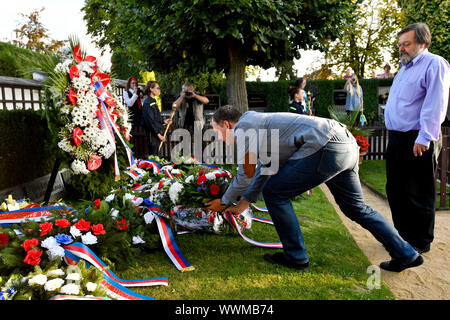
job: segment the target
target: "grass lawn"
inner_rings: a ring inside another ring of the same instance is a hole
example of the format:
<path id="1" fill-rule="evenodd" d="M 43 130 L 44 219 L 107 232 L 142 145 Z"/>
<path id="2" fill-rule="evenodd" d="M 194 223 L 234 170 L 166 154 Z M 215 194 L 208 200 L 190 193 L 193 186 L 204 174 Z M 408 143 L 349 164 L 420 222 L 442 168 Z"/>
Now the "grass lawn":
<path id="1" fill-rule="evenodd" d="M 386 197 L 386 192 L 385 188 L 386 184 L 386 173 L 385 160 L 364 160 L 360 166 L 360 170 L 359 173 L 361 181 L 365 182 L 368 186 L 377 191 Z M 440 208 L 440 201 L 439 194 L 437 194 L 436 199 L 436 208 Z M 439 193 L 440 189 L 440 185 L 438 182 L 436 185 L 436 192 Z M 446 187 L 446 192 L 450 192 L 450 188 Z"/>
<path id="2" fill-rule="evenodd" d="M 337 299 L 341 300 L 394 299 L 392 292 L 382 282 L 380 289 L 368 290 L 366 283 L 369 275 L 366 271 L 371 264 L 359 248 L 320 189 L 316 188 L 310 196 L 306 195 L 297 197 L 294 204 L 304 236 L 310 260 L 310 271 L 297 271 L 271 264 L 262 259 L 264 253 L 278 250 L 260 248 L 247 243 L 236 233 L 221 235 L 200 233 L 177 235 L 176 241 L 181 251 L 188 261 L 195 267 L 195 271 L 179 272 L 166 255 L 162 248 L 143 255 L 137 266 L 131 266 L 124 272 L 115 272 L 120 278 L 133 279 L 155 277 L 169 277 L 169 286 L 133 288 L 136 292 L 161 300 L 310 300 L 321 299 L 326 300 Z M 249 237 L 260 242 L 279 242 L 274 226 L 253 221 L 252 228 L 244 233 Z M 256 212 L 253 215 L 269 218 L 268 214 Z M 263 206 L 263 201 L 257 204 Z"/>

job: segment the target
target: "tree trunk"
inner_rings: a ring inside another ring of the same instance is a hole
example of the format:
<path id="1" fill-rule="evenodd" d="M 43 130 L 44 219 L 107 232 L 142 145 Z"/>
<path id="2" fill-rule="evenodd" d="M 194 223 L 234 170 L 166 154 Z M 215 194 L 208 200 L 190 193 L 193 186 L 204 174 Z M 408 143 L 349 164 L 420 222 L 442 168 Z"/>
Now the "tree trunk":
<path id="1" fill-rule="evenodd" d="M 229 63 L 229 67 L 228 71 L 226 75 L 227 79 L 227 92 L 228 104 L 233 106 L 243 113 L 248 111 L 248 101 L 245 76 L 246 58 L 242 53 L 238 46 L 234 45 L 233 43 L 229 43 L 228 46 Z"/>

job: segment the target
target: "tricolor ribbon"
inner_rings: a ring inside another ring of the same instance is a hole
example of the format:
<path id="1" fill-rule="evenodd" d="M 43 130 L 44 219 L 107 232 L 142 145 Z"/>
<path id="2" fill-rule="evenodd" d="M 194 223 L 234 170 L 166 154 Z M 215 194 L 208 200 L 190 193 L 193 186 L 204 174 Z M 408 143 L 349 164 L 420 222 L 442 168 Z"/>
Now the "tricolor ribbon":
<path id="1" fill-rule="evenodd" d="M 144 160 L 140 159 L 136 161 L 138 168 L 143 168 L 147 169 L 147 168 L 151 167 L 154 169 L 154 173 L 158 174 L 160 173 L 161 165 L 155 161 L 151 160 Z"/>
<path id="2" fill-rule="evenodd" d="M 33 221 L 41 221 L 41 219 L 47 220 L 51 217 L 53 213 L 49 210 L 65 210 L 65 208 L 71 211 L 75 210 L 69 207 L 64 208 L 60 206 L 49 206 L 47 207 L 37 207 L 27 208 L 19 210 L 11 211 L 0 213 L 0 225 L 18 223 L 23 223 L 28 220 Z"/>
<path id="3" fill-rule="evenodd" d="M 273 225 L 273 221 L 269 219 L 253 216 L 252 215 L 252 220 L 257 221 L 259 222 Z"/>
<path id="4" fill-rule="evenodd" d="M 79 242 L 75 242 L 77 243 L 70 244 L 63 247 L 65 251 L 66 255 L 66 261 L 72 260 L 73 262 L 78 263 L 79 259 L 83 259 L 97 268 L 103 272 L 104 277 L 108 277 L 112 280 L 108 282 L 113 284 L 116 283 L 124 287 L 139 287 L 143 286 L 168 285 L 168 279 L 164 277 L 143 279 L 131 280 L 125 280 L 118 277 L 110 270 L 108 268 L 105 263 L 94 254 L 87 246 Z"/>
<path id="5" fill-rule="evenodd" d="M 255 241 L 247 237 L 241 232 L 240 228 L 235 219 L 234 215 L 229 212 L 225 212 L 225 218 L 235 229 L 242 238 L 247 242 L 254 245 L 259 247 L 270 248 L 276 248 L 280 249 L 282 248 L 282 244 L 280 242 L 276 243 L 263 243 Z"/>
<path id="6" fill-rule="evenodd" d="M 165 251 L 168 256 L 177 268 L 178 270 L 182 271 L 191 271 L 195 269 L 187 260 L 183 255 L 175 242 L 173 234 L 170 227 L 166 221 L 158 215 L 155 215 L 155 217 L 158 227 L 162 243 Z"/>

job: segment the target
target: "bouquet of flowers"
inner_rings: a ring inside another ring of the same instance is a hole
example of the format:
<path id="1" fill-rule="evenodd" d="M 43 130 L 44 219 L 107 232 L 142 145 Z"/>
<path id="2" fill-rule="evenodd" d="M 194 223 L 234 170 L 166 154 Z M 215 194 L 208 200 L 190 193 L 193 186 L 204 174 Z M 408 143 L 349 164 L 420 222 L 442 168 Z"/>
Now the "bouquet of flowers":
<path id="1" fill-rule="evenodd" d="M 67 82 L 59 83 L 54 94 L 60 98 L 60 111 L 65 123 L 60 132 L 60 140 L 57 146 L 69 155 L 73 160 L 70 166 L 74 174 L 86 174 L 99 168 L 102 163 L 102 159 L 107 159 L 113 155 L 116 149 L 116 143 L 114 135 L 124 135 L 128 141 L 131 125 L 128 121 L 127 109 L 120 103 L 116 103 L 118 99 L 111 87 L 109 76 L 98 69 L 96 58 L 92 56 L 83 56 L 80 48 L 77 44 L 73 50 L 73 56 L 58 64 L 55 68 L 55 72 L 66 76 Z M 62 75 L 57 79 L 65 79 Z"/>
<path id="2" fill-rule="evenodd" d="M 360 153 L 365 152 L 369 149 L 368 148 L 370 145 L 367 138 L 363 136 L 355 136 L 355 137 L 357 143 L 360 148 Z"/>

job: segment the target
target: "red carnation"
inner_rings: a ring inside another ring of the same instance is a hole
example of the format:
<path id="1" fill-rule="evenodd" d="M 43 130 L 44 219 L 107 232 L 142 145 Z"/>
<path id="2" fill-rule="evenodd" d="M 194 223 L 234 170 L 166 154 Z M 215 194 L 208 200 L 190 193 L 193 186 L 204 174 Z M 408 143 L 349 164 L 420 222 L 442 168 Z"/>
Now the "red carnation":
<path id="1" fill-rule="evenodd" d="M 200 175 L 197 181 L 197 184 L 200 185 L 206 181 L 207 181 L 207 178 L 206 177 L 202 175 L 201 177 Z"/>
<path id="2" fill-rule="evenodd" d="M 41 233 L 40 236 L 44 236 L 45 235 L 53 229 L 53 223 L 49 222 L 45 222 L 45 223 L 40 224 L 40 229 Z"/>
<path id="3" fill-rule="evenodd" d="M 9 242 L 9 236 L 3 233 L 0 233 L 0 247 L 4 245 L 7 245 Z"/>
<path id="4" fill-rule="evenodd" d="M 95 205 L 97 210 L 100 209 L 101 200 L 100 199 L 96 199 L 95 201 L 94 199 L 94 203 Z"/>
<path id="5" fill-rule="evenodd" d="M 203 170 L 199 172 L 199 174 L 200 176 L 205 174 L 207 171 L 205 170 Z"/>
<path id="6" fill-rule="evenodd" d="M 74 225 L 78 230 L 83 231 L 88 231 L 90 228 L 90 222 L 83 220 L 85 219 L 81 219 L 75 224 Z"/>
<path id="7" fill-rule="evenodd" d="M 117 221 L 117 227 L 120 229 L 125 230 L 129 227 L 128 226 L 126 219 L 122 219 L 122 220 Z"/>
<path id="8" fill-rule="evenodd" d="M 218 194 L 220 190 L 219 186 L 218 186 L 214 184 L 212 184 L 210 188 L 210 192 L 212 195 L 216 195 Z"/>
<path id="9" fill-rule="evenodd" d="M 55 221 L 55 225 L 59 226 L 60 227 L 65 228 L 69 226 L 70 226 L 70 222 L 66 219 L 59 219 Z"/>
<path id="10" fill-rule="evenodd" d="M 32 265 L 37 265 L 40 263 L 41 259 L 40 259 L 42 252 L 42 251 L 34 249 L 31 249 L 33 250 L 28 251 L 27 255 L 24 260 L 25 263 Z"/>
<path id="11" fill-rule="evenodd" d="M 106 232 L 103 225 L 102 224 L 98 224 L 96 225 L 92 225 L 92 227 L 91 228 L 95 236 L 96 235 L 101 235 L 106 233 Z"/>
<path id="12" fill-rule="evenodd" d="M 34 239 L 25 240 L 23 244 L 21 245 L 27 252 L 31 250 L 33 248 L 38 246 L 39 242 L 37 239 L 33 238 Z"/>

